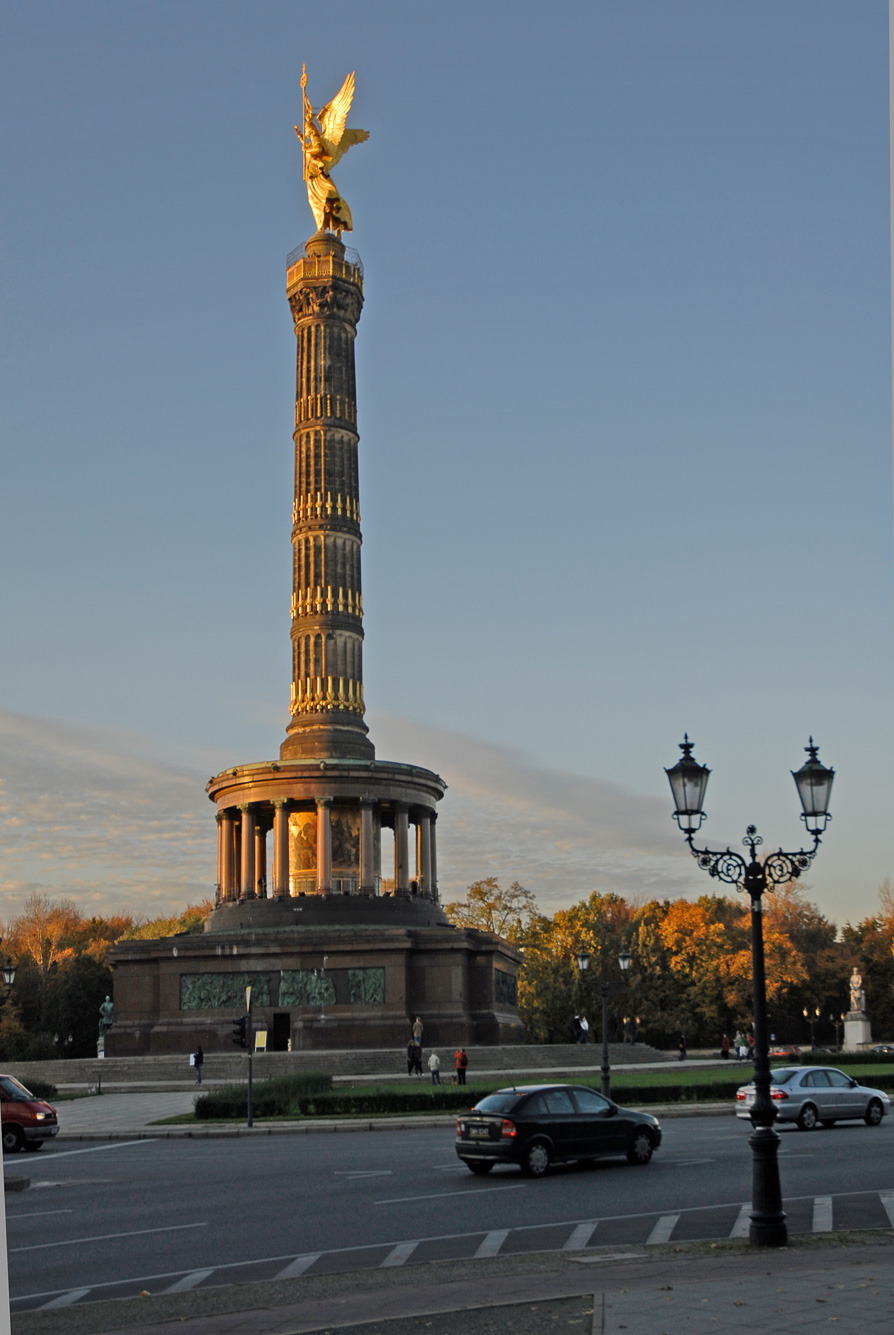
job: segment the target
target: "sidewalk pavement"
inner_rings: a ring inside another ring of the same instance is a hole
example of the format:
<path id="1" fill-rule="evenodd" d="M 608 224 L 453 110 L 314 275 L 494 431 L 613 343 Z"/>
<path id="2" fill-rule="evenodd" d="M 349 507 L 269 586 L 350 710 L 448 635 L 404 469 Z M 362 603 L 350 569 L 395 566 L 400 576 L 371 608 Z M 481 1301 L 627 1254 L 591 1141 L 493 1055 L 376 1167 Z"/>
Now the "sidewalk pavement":
<path id="1" fill-rule="evenodd" d="M 56 1143 L 71 1139 L 103 1139 L 155 1137 L 163 1138 L 234 1137 L 277 1134 L 395 1129 L 407 1126 L 453 1126 L 456 1119 L 455 1113 L 394 1116 L 261 1122 L 250 1130 L 243 1122 L 223 1123 L 197 1123 L 171 1126 L 152 1125 L 161 1119 L 191 1112 L 197 1086 L 187 1091 L 116 1093 L 89 1096 L 57 1104 L 60 1128 Z M 647 1110 L 662 1118 L 732 1114 L 731 1101 L 719 1103 L 648 1105 Z"/>
<path id="2" fill-rule="evenodd" d="M 211 1289 L 23 1314 L 13 1319 L 13 1335 L 135 1335 L 305 1335 L 354 1330 L 356 1335 L 492 1335 L 541 1335 L 546 1329 L 594 1335 L 778 1335 L 825 1330 L 890 1335 L 894 1305 L 894 1234 L 888 1231 L 872 1235 L 840 1234 L 798 1239 L 786 1250 L 751 1250 L 747 1243 L 693 1244 L 623 1252 L 593 1249 L 578 1253 L 521 1255 L 458 1263 L 448 1262 L 372 1272 Z"/>

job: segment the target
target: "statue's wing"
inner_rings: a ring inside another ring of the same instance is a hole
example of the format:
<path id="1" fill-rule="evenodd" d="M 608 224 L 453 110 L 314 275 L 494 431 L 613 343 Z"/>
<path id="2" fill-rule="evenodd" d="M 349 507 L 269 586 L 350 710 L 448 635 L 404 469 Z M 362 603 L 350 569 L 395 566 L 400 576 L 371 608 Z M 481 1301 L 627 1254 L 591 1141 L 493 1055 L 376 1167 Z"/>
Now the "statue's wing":
<path id="1" fill-rule="evenodd" d="M 356 144 L 363 142 L 369 138 L 369 132 L 361 129 L 347 129 L 343 133 L 337 147 L 331 148 L 331 160 L 329 164 L 329 169 L 335 166 L 350 148 Z"/>
<path id="2" fill-rule="evenodd" d="M 319 119 L 323 138 L 327 140 L 334 146 L 338 146 L 344 133 L 346 120 L 354 95 L 355 73 L 353 72 L 347 76 L 341 89 L 334 99 L 320 110 Z"/>

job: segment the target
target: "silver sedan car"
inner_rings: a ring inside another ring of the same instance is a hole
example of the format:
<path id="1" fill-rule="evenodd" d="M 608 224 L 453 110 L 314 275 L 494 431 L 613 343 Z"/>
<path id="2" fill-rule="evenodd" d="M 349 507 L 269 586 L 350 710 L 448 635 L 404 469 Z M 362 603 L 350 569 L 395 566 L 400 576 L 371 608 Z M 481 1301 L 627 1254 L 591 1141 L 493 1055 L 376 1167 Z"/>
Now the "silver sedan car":
<path id="1" fill-rule="evenodd" d="M 800 1130 L 811 1131 L 819 1124 L 829 1128 L 838 1120 L 861 1119 L 871 1126 L 877 1126 L 890 1111 L 890 1099 L 884 1091 L 863 1086 L 839 1070 L 829 1067 L 797 1067 L 772 1069 L 770 1094 L 779 1122 L 796 1122 Z M 750 1084 L 738 1089 L 736 1097 L 736 1116 L 749 1120 L 755 1097 L 755 1086 Z"/>

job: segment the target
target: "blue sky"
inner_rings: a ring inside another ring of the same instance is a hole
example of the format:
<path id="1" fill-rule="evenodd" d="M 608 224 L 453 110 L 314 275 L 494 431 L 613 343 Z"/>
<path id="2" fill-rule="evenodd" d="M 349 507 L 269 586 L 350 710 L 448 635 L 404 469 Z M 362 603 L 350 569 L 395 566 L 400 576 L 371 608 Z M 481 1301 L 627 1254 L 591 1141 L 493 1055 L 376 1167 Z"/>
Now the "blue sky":
<path id="1" fill-rule="evenodd" d="M 290 502 L 294 338 L 284 291 L 284 256 L 312 232 L 294 133 L 302 60 L 317 106 L 357 69 L 353 123 L 372 133 L 337 169 L 366 271 L 366 304 L 357 339 L 368 717 L 379 756 L 430 765 L 450 782 L 439 825 L 439 867 L 448 897 L 482 874 L 524 881 L 550 910 L 597 889 L 633 894 L 700 894 L 709 889 L 672 826 L 664 774 L 686 729 L 712 771 L 705 838 L 736 843 L 753 820 L 772 846 L 801 843 L 793 770 L 811 732 L 838 773 L 829 835 L 807 879 L 814 899 L 838 922 L 874 911 L 878 883 L 894 872 L 891 802 L 892 543 L 887 9 L 883 0 L 776 2 L 405 3 L 26 3 L 8 3 L 0 17 L 3 282 L 0 531 L 0 880 L 10 912 L 31 888 L 70 894 L 92 910 L 156 911 L 208 891 L 214 877 L 214 825 L 203 782 L 223 765 L 275 756 L 284 734 L 289 694 Z"/>

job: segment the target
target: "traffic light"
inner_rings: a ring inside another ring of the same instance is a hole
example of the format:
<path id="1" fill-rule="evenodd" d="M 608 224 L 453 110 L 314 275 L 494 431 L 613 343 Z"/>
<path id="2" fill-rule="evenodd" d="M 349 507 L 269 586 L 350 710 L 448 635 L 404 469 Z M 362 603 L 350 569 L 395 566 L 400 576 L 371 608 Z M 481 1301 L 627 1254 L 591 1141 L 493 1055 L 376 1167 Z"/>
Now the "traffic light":
<path id="1" fill-rule="evenodd" d="M 247 1017 L 243 1016 L 233 1021 L 233 1025 L 232 1040 L 233 1044 L 242 1048 L 246 1048 L 246 1039 Z"/>

